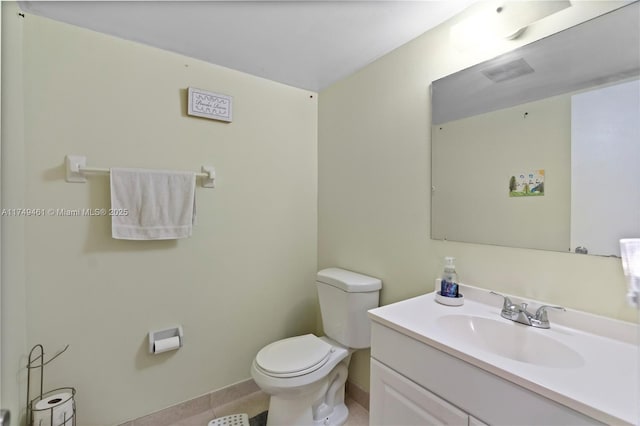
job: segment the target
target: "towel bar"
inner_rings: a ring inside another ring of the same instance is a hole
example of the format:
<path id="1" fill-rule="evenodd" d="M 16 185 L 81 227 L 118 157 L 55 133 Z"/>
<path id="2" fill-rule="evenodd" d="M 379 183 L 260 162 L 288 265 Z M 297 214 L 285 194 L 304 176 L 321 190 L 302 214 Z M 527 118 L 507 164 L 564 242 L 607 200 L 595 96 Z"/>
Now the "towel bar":
<path id="1" fill-rule="evenodd" d="M 82 183 L 86 182 L 86 178 L 85 173 L 89 173 L 106 174 L 110 173 L 110 169 L 106 168 L 90 167 L 86 166 L 86 156 L 67 155 L 65 156 L 66 176 L 66 181 L 74 183 Z M 202 187 L 209 188 L 215 188 L 215 170 L 213 166 L 201 166 L 201 172 L 195 173 L 196 176 L 202 178 L 201 181 Z"/>

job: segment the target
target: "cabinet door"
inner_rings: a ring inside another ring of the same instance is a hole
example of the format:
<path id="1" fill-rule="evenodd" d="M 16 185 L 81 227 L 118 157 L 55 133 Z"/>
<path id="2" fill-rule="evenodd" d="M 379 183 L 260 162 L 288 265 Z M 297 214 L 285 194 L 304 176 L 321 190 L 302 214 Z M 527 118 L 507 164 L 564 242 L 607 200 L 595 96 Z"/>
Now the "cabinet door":
<path id="1" fill-rule="evenodd" d="M 444 425 L 467 426 L 468 422 L 468 415 L 447 402 L 372 358 L 371 363 L 370 406 L 370 426 L 410 426 L 421 425 L 425 426 Z"/>

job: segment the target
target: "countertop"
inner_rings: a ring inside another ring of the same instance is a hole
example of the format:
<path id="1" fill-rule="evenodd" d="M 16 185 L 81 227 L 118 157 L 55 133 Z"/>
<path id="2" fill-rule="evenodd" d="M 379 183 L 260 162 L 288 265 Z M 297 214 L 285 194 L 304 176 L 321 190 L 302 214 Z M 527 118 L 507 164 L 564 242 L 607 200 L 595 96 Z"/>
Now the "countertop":
<path id="1" fill-rule="evenodd" d="M 469 363 L 593 418 L 608 424 L 622 424 L 637 425 L 640 420 L 640 355 L 638 347 L 639 330 L 638 325 L 573 310 L 565 312 L 549 312 L 551 329 L 540 329 L 516 323 L 500 316 L 502 300 L 485 290 L 461 284 L 460 291 L 465 296 L 464 305 L 457 307 L 445 306 L 435 301 L 435 293 L 431 293 L 370 310 L 368 315 L 372 320 Z M 516 360 L 485 350 L 455 335 L 447 334 L 438 321 L 444 316 L 461 314 L 496 320 L 522 329 L 512 330 L 518 333 L 538 333 L 562 343 L 577 352 L 579 361 L 569 366 L 545 366 Z M 542 304 L 534 301 L 528 301 L 534 308 Z M 513 296 L 514 303 L 527 301 Z"/>

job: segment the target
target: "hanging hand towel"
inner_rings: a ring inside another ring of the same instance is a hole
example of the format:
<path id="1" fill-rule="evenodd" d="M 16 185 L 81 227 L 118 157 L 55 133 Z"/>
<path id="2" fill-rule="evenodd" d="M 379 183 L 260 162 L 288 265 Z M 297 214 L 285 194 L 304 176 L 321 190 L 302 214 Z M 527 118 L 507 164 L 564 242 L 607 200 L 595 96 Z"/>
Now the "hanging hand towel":
<path id="1" fill-rule="evenodd" d="M 139 240 L 174 239 L 191 237 L 195 216 L 195 172 L 180 172 L 118 168 L 110 169 L 111 191 L 112 223 L 112 237 L 116 239 Z"/>
<path id="2" fill-rule="evenodd" d="M 640 238 L 630 238 L 628 239 L 620 239 L 621 257 L 624 273 L 628 280 L 628 290 L 627 297 L 629 304 L 633 307 L 640 307 Z"/>

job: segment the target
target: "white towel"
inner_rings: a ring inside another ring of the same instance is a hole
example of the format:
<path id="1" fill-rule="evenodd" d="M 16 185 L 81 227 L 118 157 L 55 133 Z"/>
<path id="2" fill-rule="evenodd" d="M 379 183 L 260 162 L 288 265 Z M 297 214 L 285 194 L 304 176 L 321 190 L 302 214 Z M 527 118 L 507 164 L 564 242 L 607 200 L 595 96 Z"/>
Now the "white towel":
<path id="1" fill-rule="evenodd" d="M 628 239 L 620 239 L 621 257 L 624 273 L 628 280 L 628 285 L 629 283 L 627 298 L 630 305 L 634 307 L 640 307 L 640 238 L 632 238 Z"/>
<path id="2" fill-rule="evenodd" d="M 194 172 L 177 172 L 169 171 L 117 168 L 110 169 L 112 220 L 112 237 L 116 239 L 139 240 L 174 239 L 191 237 L 195 217 L 195 181 L 196 177 Z"/>

